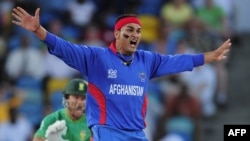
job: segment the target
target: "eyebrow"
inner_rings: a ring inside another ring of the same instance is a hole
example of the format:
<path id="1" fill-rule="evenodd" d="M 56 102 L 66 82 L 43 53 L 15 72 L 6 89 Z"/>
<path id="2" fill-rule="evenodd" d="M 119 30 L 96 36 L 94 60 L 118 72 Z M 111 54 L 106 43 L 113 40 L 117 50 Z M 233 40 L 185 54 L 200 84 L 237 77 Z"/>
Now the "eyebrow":
<path id="1" fill-rule="evenodd" d="M 128 24 L 127 28 L 131 28 L 134 29 L 134 27 L 129 25 Z M 142 28 L 139 28 L 135 30 L 140 30 Z"/>

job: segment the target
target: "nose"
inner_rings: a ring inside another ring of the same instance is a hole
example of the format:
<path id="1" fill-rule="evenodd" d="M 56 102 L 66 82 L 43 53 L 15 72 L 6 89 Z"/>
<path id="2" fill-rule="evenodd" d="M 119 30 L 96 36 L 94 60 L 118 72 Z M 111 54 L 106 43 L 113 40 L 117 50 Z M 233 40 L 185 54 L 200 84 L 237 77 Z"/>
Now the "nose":
<path id="1" fill-rule="evenodd" d="M 137 39 L 140 35 L 140 33 L 139 33 L 135 31 L 135 32 L 132 33 L 132 37 L 137 37 Z"/>

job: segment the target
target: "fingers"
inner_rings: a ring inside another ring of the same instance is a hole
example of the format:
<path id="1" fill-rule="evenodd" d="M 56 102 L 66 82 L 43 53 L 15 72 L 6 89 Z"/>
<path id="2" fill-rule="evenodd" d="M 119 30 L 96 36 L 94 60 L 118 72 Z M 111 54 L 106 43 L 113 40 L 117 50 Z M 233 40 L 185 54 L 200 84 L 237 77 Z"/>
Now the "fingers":
<path id="1" fill-rule="evenodd" d="M 35 17 L 39 19 L 40 8 L 37 8 L 35 12 Z"/>
<path id="2" fill-rule="evenodd" d="M 21 26 L 21 22 L 13 21 L 12 22 L 12 23 L 17 25 Z"/>
<path id="3" fill-rule="evenodd" d="M 231 46 L 231 41 L 232 40 L 228 39 L 217 49 L 216 48 L 216 52 L 219 54 L 222 54 L 224 50 L 226 50 L 230 48 Z"/>
<path id="4" fill-rule="evenodd" d="M 25 15 L 29 15 L 25 10 L 20 7 L 17 7 L 18 10 L 25 16 Z"/>
<path id="5" fill-rule="evenodd" d="M 228 53 L 230 50 L 231 49 L 225 49 L 223 52 L 224 55 Z"/>
<path id="6" fill-rule="evenodd" d="M 12 13 L 11 13 L 14 18 L 18 20 L 19 21 L 16 21 L 12 20 L 12 23 L 17 25 L 21 26 L 21 22 L 19 22 L 23 20 L 22 19 L 23 15 L 18 9 L 14 8 Z"/>
<path id="7" fill-rule="evenodd" d="M 12 13 L 13 13 L 20 18 L 24 16 L 21 12 L 22 11 L 20 11 L 16 8 L 14 8 Z"/>
<path id="8" fill-rule="evenodd" d="M 20 21 L 22 21 L 22 17 L 24 16 L 20 10 L 16 8 L 14 8 L 12 13 L 11 13 L 14 18 L 18 20 L 18 21 L 13 21 L 11 22 L 17 25 L 21 25 L 21 22 Z"/>
<path id="9" fill-rule="evenodd" d="M 227 53 L 231 50 L 229 49 L 225 49 L 225 51 L 224 49 L 220 55 L 218 60 L 223 60 L 227 58 Z"/>
<path id="10" fill-rule="evenodd" d="M 19 17 L 16 13 L 12 13 L 12 16 L 18 20 L 21 21 L 20 15 Z"/>
<path id="11" fill-rule="evenodd" d="M 21 21 L 22 18 L 26 16 L 30 16 L 29 15 L 25 10 L 20 7 L 16 7 L 18 8 L 14 8 L 12 14 L 15 18 Z"/>
<path id="12" fill-rule="evenodd" d="M 221 45 L 225 48 L 230 48 L 231 44 L 231 40 L 229 39 L 228 39 Z"/>

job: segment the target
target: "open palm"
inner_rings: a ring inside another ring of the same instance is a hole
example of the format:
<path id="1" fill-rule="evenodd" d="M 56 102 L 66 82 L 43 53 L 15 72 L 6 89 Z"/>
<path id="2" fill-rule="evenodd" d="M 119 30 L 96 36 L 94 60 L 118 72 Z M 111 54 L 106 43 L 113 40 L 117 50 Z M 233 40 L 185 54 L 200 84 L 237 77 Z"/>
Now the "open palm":
<path id="1" fill-rule="evenodd" d="M 35 31 L 40 25 L 39 15 L 40 9 L 41 8 L 36 9 L 35 16 L 32 16 L 29 14 L 23 9 L 20 7 L 18 7 L 13 9 L 12 15 L 16 20 L 16 21 L 14 20 L 11 22 L 22 27 L 26 29 L 27 30 L 31 31 Z"/>
<path id="2" fill-rule="evenodd" d="M 227 58 L 227 54 L 229 51 L 231 44 L 230 39 L 227 40 L 218 48 L 214 51 L 215 56 L 216 60 L 216 61 L 220 61 L 226 59 Z"/>

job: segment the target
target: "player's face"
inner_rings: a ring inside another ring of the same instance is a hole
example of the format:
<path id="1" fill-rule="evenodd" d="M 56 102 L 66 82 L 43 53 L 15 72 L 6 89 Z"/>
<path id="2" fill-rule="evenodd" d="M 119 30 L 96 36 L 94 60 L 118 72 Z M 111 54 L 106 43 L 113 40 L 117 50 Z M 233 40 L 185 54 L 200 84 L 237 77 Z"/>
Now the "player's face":
<path id="1" fill-rule="evenodd" d="M 76 118 L 76 119 L 81 117 L 82 116 L 85 109 L 85 103 L 86 105 L 85 96 L 75 95 L 69 95 L 68 99 L 67 100 L 68 109 L 71 117 Z"/>
<path id="2" fill-rule="evenodd" d="M 138 46 L 141 39 L 141 26 L 137 24 L 133 23 L 129 23 L 131 24 L 127 24 L 120 29 L 119 31 L 115 31 L 115 35 L 117 44 L 117 51 L 121 52 L 120 53 L 129 55 L 134 53 L 136 50 Z"/>

